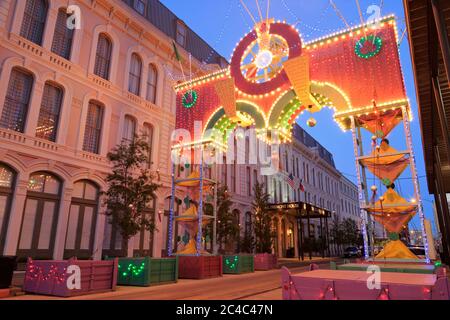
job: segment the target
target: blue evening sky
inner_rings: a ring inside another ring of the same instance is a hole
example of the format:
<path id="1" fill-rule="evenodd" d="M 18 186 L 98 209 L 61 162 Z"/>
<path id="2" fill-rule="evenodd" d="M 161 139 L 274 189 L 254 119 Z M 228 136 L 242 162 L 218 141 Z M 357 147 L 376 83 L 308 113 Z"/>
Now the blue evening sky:
<path id="1" fill-rule="evenodd" d="M 173 0 L 162 0 L 162 2 L 222 55 L 229 60 L 236 44 L 253 26 L 252 21 L 241 5 L 239 0 L 191 0 L 187 1 Z M 330 4 L 330 0 L 271 0 L 271 6 L 270 15 L 277 20 L 284 20 L 292 25 L 296 23 L 305 42 L 346 28 L 345 24 Z M 298 119 L 298 123 L 314 137 L 325 147 L 333 153 L 337 168 L 341 171 L 350 179 L 356 182 L 353 148 L 351 133 L 343 133 L 339 127 L 333 122 L 331 110 L 326 109 L 314 116 L 318 121 L 318 125 L 314 128 L 306 127 L 306 121 L 311 115 L 305 114 Z M 411 63 L 408 39 L 407 34 L 401 43 L 400 52 L 407 90 L 414 113 L 414 120 L 411 124 L 424 207 L 427 218 L 434 220 L 433 205 L 434 198 L 429 194 L 425 174 L 420 127 L 417 110 L 417 104 L 413 73 Z M 382 15 L 395 14 L 400 38 L 405 29 L 404 8 L 401 0 L 359 0 L 364 19 L 368 19 L 367 8 L 372 5 L 382 5 Z M 352 26 L 360 24 L 361 20 L 355 0 L 333 0 L 345 20 Z M 414 194 L 410 171 L 406 170 L 397 184 L 397 189 L 405 199 L 412 199 Z M 391 135 L 391 145 L 399 150 L 404 150 L 405 145 L 402 124 Z M 253 14 L 257 16 L 255 0 L 245 0 Z M 412 222 L 410 227 L 414 229 L 420 229 L 420 220 L 416 217 Z M 267 0 L 259 0 L 264 12 Z M 370 177 L 369 187 L 373 184 L 380 184 Z M 365 135 L 366 138 L 370 140 L 370 135 Z"/>

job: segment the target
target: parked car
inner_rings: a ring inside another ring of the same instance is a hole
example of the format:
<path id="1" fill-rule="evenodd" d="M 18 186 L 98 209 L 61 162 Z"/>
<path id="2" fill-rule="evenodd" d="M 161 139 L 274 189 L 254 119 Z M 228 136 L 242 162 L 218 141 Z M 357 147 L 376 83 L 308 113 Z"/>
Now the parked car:
<path id="1" fill-rule="evenodd" d="M 426 255 L 425 250 L 423 246 L 408 246 L 408 248 L 411 252 L 417 256 L 424 256 Z"/>
<path id="2" fill-rule="evenodd" d="M 361 250 L 356 247 L 349 247 L 345 249 L 344 253 L 344 257 L 347 258 L 358 258 L 362 256 Z"/>

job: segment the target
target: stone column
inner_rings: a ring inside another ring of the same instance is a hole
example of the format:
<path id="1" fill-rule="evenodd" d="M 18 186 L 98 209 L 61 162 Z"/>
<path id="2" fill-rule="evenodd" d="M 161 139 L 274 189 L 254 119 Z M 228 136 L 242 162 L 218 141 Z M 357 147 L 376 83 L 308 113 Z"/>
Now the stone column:
<path id="1" fill-rule="evenodd" d="M 33 137 L 36 135 L 36 129 L 38 121 L 39 115 L 43 94 L 44 87 L 44 83 L 37 81 L 33 84 L 33 88 L 31 97 L 28 109 L 28 113 L 24 132 L 27 135 Z"/>
<path id="2" fill-rule="evenodd" d="M 104 196 L 99 197 L 99 207 L 97 217 L 95 232 L 94 236 L 93 257 L 94 260 L 101 260 L 102 258 L 102 254 L 105 228 L 107 216 L 106 215 L 106 206 L 104 203 Z"/>
<path id="3" fill-rule="evenodd" d="M 69 188 L 65 188 L 64 191 L 63 196 L 60 202 L 59 209 L 59 214 L 57 219 L 58 223 L 57 225 L 55 241 L 53 255 L 53 260 L 62 260 L 64 255 L 65 243 L 69 216 L 72 196 L 73 189 Z"/>
<path id="4" fill-rule="evenodd" d="M 45 28 L 42 43 L 42 47 L 43 47 L 49 51 L 51 51 L 52 44 L 54 35 L 57 17 L 58 13 L 58 9 L 52 8 L 48 11 L 48 13 Z"/>
<path id="5" fill-rule="evenodd" d="M 17 250 L 19 241 L 20 231 L 25 204 L 26 200 L 28 180 L 28 177 L 24 177 L 23 174 L 19 173 L 17 186 L 16 186 L 10 212 L 11 212 L 10 216 L 7 230 L 6 235 L 6 239 L 4 251 L 4 255 L 16 255 Z"/>

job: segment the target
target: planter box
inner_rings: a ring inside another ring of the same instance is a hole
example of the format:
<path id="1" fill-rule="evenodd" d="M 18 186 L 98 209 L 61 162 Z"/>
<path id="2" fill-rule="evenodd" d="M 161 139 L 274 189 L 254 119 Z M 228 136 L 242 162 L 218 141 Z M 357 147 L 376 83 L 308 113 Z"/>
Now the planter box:
<path id="1" fill-rule="evenodd" d="M 367 285 L 367 281 L 370 275 L 365 271 L 316 270 L 297 274 L 291 274 L 287 268 L 283 267 L 281 272 L 282 276 L 282 296 L 283 300 L 450 300 L 450 294 L 449 290 L 450 284 L 446 276 L 444 270 L 436 275 L 418 274 L 410 275 L 412 274 L 381 272 L 381 280 L 380 289 L 369 289 Z"/>
<path id="2" fill-rule="evenodd" d="M 8 289 L 11 285 L 14 272 L 17 267 L 17 257 L 15 256 L 0 256 L 0 290 L 3 289 Z"/>
<path id="3" fill-rule="evenodd" d="M 107 261 L 85 261 L 72 259 L 61 261 L 42 260 L 34 261 L 29 258 L 27 263 L 23 289 L 25 292 L 30 293 L 63 297 L 69 297 L 96 293 L 103 292 L 114 291 L 116 287 L 117 279 L 118 259 Z M 70 277 L 74 274 L 66 272 L 70 266 L 78 267 L 81 273 L 81 289 L 69 289 L 68 282 L 72 284 Z"/>
<path id="4" fill-rule="evenodd" d="M 143 286 L 145 287 L 153 285 L 168 283 L 173 283 L 178 281 L 178 258 L 157 258 L 145 257 L 143 258 L 119 258 L 118 268 L 117 283 L 119 285 L 134 286 Z"/>
<path id="5" fill-rule="evenodd" d="M 205 279 L 212 278 L 221 277 L 223 273 L 222 264 L 222 256 L 179 256 L 179 279 Z"/>
<path id="6" fill-rule="evenodd" d="M 265 253 L 266 254 L 257 254 L 254 256 L 254 260 L 255 270 L 260 271 L 265 271 L 275 269 L 277 268 L 277 264 L 278 260 L 277 256 L 273 254 L 269 254 Z"/>
<path id="7" fill-rule="evenodd" d="M 223 274 L 238 274 L 249 273 L 254 272 L 254 255 L 223 255 Z"/>

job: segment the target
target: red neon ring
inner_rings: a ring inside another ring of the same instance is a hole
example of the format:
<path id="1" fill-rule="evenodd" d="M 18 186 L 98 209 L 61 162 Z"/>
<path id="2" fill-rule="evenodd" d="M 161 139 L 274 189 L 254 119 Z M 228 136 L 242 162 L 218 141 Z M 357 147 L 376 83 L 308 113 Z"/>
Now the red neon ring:
<path id="1" fill-rule="evenodd" d="M 230 69 L 231 75 L 235 80 L 236 87 L 243 92 L 252 95 L 262 95 L 273 91 L 289 82 L 288 78 L 284 69 L 282 69 L 280 73 L 272 79 L 264 83 L 254 83 L 247 80 L 241 72 L 241 63 L 243 55 L 248 47 L 255 41 L 257 40 L 257 32 L 254 30 L 246 35 L 236 48 L 231 61 Z M 281 36 L 287 43 L 289 47 L 289 59 L 290 59 L 300 56 L 302 52 L 302 42 L 296 29 L 289 25 L 281 23 L 273 23 L 270 27 L 270 34 Z"/>

